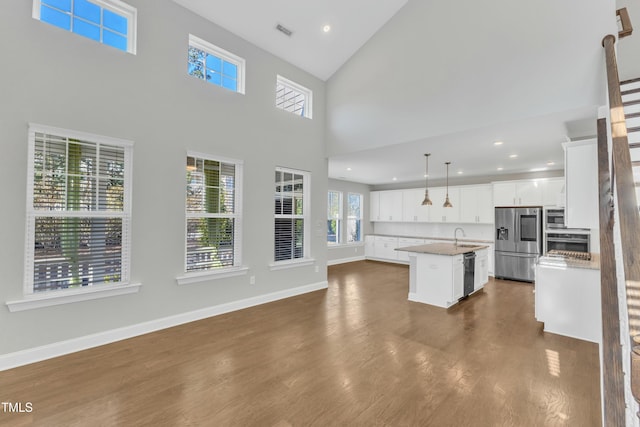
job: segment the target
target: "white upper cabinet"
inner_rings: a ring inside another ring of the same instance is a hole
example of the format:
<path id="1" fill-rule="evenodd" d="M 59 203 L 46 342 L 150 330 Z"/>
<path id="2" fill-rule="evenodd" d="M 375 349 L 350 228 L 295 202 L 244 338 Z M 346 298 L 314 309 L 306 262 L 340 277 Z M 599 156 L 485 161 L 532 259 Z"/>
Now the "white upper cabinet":
<path id="1" fill-rule="evenodd" d="M 404 222 L 427 222 L 429 219 L 429 207 L 421 205 L 424 199 L 425 193 L 424 189 L 408 189 L 403 191 L 402 197 L 403 201 L 403 210 L 402 217 Z"/>
<path id="2" fill-rule="evenodd" d="M 494 223 L 494 217 L 493 193 L 491 185 L 480 185 L 476 186 L 465 186 L 459 187 L 460 195 L 460 222 L 465 223 Z"/>
<path id="3" fill-rule="evenodd" d="M 379 221 L 402 221 L 403 199 L 402 190 L 379 191 L 380 200 L 379 198 Z"/>
<path id="4" fill-rule="evenodd" d="M 587 140 L 563 144 L 565 151 L 566 209 L 565 219 L 567 227 L 574 228 L 599 228 L 598 187 L 597 158 L 597 147 L 596 140 Z"/>
<path id="5" fill-rule="evenodd" d="M 457 187 L 449 187 L 448 191 L 449 197 L 452 207 L 448 208 L 443 208 L 447 192 L 446 187 L 437 187 L 429 190 L 430 195 L 433 205 L 429 207 L 429 222 L 451 222 L 455 223 L 460 221 L 460 189 Z"/>
<path id="6" fill-rule="evenodd" d="M 540 179 L 493 183 L 493 202 L 494 206 L 555 206 L 562 205 L 562 192 L 564 185 L 563 178 Z"/>
<path id="7" fill-rule="evenodd" d="M 380 221 L 380 192 L 375 191 L 370 193 L 370 211 L 369 209 L 370 217 L 370 221 Z"/>

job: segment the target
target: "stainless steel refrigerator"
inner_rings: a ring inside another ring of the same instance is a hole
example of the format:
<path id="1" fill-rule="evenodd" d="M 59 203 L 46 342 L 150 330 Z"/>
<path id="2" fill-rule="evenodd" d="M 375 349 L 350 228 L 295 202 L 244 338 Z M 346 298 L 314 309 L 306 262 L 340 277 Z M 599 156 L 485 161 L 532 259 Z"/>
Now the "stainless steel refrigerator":
<path id="1" fill-rule="evenodd" d="M 496 229 L 495 240 L 495 277 L 500 278 L 530 282 L 535 281 L 535 266 L 542 251 L 542 207 L 495 207 L 495 225 Z"/>

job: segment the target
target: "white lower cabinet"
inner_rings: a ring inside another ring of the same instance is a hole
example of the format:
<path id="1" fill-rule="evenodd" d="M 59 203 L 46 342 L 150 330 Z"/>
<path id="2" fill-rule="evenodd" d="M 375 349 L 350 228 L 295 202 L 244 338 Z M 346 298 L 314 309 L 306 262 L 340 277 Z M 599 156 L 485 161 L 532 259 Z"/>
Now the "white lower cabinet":
<path id="1" fill-rule="evenodd" d="M 416 238 L 398 238 L 398 247 L 403 247 L 416 246 L 425 244 L 425 240 Z M 409 252 L 403 251 L 397 251 L 397 260 L 409 263 L 410 259 L 409 258 Z"/>
<path id="2" fill-rule="evenodd" d="M 476 253 L 474 275 L 474 291 L 479 289 L 485 285 L 488 281 L 488 271 L 489 273 L 488 264 L 489 261 L 488 256 L 488 249 L 477 250 Z"/>
<path id="3" fill-rule="evenodd" d="M 373 257 L 377 259 L 395 261 L 398 259 L 397 256 L 398 252 L 395 250 L 398 246 L 398 237 L 374 236 L 374 252 Z"/>
<path id="4" fill-rule="evenodd" d="M 456 255 L 452 257 L 453 264 L 452 289 L 452 302 L 456 301 L 464 295 L 464 262 L 463 255 Z"/>
<path id="5" fill-rule="evenodd" d="M 375 236 L 371 235 L 367 235 L 366 237 L 365 235 L 365 257 L 368 258 L 373 258 L 375 253 Z"/>

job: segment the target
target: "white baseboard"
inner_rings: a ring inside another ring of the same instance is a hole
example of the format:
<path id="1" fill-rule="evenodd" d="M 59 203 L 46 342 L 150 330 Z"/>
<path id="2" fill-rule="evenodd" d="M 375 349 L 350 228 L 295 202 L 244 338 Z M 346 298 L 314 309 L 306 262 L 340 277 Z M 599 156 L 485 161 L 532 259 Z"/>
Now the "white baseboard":
<path id="1" fill-rule="evenodd" d="M 346 258 L 337 259 L 333 260 L 329 260 L 326 265 L 335 265 L 352 262 L 365 260 L 365 256 L 361 254 L 361 256 Z"/>
<path id="2" fill-rule="evenodd" d="M 328 288 L 328 281 L 317 283 L 284 290 L 218 305 L 120 328 L 63 341 L 7 354 L 0 355 L 0 372 L 5 370 L 88 349 L 183 324 L 251 307 L 307 293 Z"/>

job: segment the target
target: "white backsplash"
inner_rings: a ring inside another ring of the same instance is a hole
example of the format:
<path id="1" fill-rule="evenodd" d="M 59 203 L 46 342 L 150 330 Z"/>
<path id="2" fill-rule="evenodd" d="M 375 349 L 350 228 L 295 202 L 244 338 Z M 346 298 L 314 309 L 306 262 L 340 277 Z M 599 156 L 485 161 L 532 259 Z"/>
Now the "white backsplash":
<path id="1" fill-rule="evenodd" d="M 423 238 L 430 237 L 441 237 L 453 239 L 455 228 L 460 227 L 465 231 L 466 239 L 494 240 L 493 232 L 495 227 L 491 224 L 470 224 L 448 223 L 415 223 L 373 222 L 373 234 Z M 461 237 L 460 232 L 457 237 Z"/>

